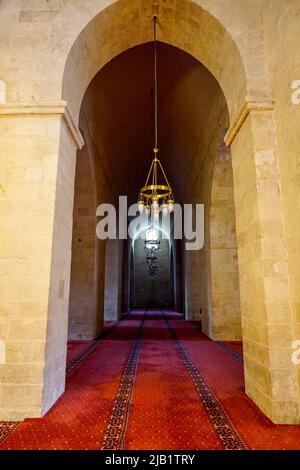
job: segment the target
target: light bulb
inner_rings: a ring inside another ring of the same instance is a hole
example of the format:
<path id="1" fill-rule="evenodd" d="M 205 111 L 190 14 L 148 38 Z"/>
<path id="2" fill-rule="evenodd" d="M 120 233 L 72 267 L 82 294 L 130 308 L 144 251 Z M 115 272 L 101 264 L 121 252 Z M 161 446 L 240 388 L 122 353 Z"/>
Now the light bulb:
<path id="1" fill-rule="evenodd" d="M 171 199 L 170 199 L 167 201 L 168 205 L 169 212 L 172 212 L 174 207 L 174 201 Z"/>
<path id="2" fill-rule="evenodd" d="M 152 210 L 151 210 L 154 223 L 155 221 L 156 223 L 159 219 L 159 206 L 155 207 L 154 206 L 153 204 L 152 206 Z"/>
<path id="3" fill-rule="evenodd" d="M 145 207 L 145 212 L 148 217 L 150 213 L 150 207 L 151 206 L 147 205 Z"/>
<path id="4" fill-rule="evenodd" d="M 162 205 L 162 210 L 163 216 L 166 216 L 168 214 L 169 208 L 168 204 L 164 202 Z"/>
<path id="5" fill-rule="evenodd" d="M 157 197 L 153 197 L 152 207 L 155 209 L 158 209 L 159 207 L 158 199 Z"/>
<path id="6" fill-rule="evenodd" d="M 154 222 L 158 222 L 159 220 L 159 212 L 154 212 L 153 215 L 153 220 Z"/>
<path id="7" fill-rule="evenodd" d="M 140 213 L 142 213 L 144 209 L 144 203 L 143 201 L 139 201 L 138 204 L 138 209 Z"/>

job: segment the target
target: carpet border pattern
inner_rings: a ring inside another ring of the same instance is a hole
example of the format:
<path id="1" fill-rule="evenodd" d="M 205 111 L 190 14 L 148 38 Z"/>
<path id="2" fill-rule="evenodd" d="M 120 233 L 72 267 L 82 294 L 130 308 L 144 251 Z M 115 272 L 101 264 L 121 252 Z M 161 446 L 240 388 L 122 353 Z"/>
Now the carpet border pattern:
<path id="1" fill-rule="evenodd" d="M 141 338 L 147 314 L 145 310 L 137 335 L 137 337 L 131 349 L 126 362 L 120 382 L 118 391 L 114 403 L 107 428 L 100 444 L 102 450 L 122 450 L 126 433 L 129 415 L 135 380 L 139 359 L 141 344 Z"/>
<path id="2" fill-rule="evenodd" d="M 115 329 L 118 324 L 120 320 L 116 322 L 111 326 L 111 327 L 106 330 L 97 338 L 82 351 L 66 365 L 66 375 L 70 373 L 73 369 L 80 365 L 80 364 L 102 341 L 107 335 Z"/>
<path id="3" fill-rule="evenodd" d="M 237 352 L 233 350 L 227 345 L 225 344 L 221 341 L 216 341 L 215 343 L 217 344 L 230 355 L 242 365 L 244 364 L 244 361 L 242 356 Z"/>
<path id="4" fill-rule="evenodd" d="M 162 312 L 163 316 L 171 334 L 175 341 L 179 355 L 188 371 L 197 391 L 198 394 L 205 407 L 213 427 L 224 450 L 247 450 L 248 448 L 241 437 L 236 430 L 226 412 L 208 383 L 194 362 L 178 337 L 172 322 L 167 317 L 163 311 Z"/>
<path id="5" fill-rule="evenodd" d="M 0 443 L 2 443 L 11 432 L 14 431 L 20 422 L 9 422 L 3 421 L 5 422 L 0 422 Z"/>

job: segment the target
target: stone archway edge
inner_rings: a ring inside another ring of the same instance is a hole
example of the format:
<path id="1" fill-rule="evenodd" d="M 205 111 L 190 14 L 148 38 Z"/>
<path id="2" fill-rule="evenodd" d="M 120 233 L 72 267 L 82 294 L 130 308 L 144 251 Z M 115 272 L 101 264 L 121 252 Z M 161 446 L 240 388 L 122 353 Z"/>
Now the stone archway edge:
<path id="1" fill-rule="evenodd" d="M 80 131 L 67 105 L 67 101 L 61 100 L 56 102 L 23 102 L 0 104 L 0 117 L 29 116 L 37 116 L 41 117 L 58 116 L 62 117 L 78 149 L 83 149 L 84 141 Z"/>
<path id="2" fill-rule="evenodd" d="M 230 147 L 236 136 L 246 120 L 248 116 L 251 112 L 259 112 L 274 111 L 274 101 L 271 97 L 267 99 L 261 100 L 256 100 L 252 98 L 251 99 L 246 97 L 244 101 L 236 115 L 232 121 L 232 123 L 225 136 L 224 141 L 227 147 Z"/>

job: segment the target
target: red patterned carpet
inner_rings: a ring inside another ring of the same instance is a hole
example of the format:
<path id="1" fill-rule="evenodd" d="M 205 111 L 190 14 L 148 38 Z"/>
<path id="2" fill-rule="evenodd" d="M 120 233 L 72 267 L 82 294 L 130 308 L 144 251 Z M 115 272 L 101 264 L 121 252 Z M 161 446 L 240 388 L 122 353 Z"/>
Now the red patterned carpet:
<path id="1" fill-rule="evenodd" d="M 68 343 L 67 358 L 67 364 L 71 363 L 90 346 L 91 342 L 90 340 L 73 340 L 75 341 L 71 341 Z"/>
<path id="2" fill-rule="evenodd" d="M 247 397 L 244 392 L 241 344 L 235 343 L 213 342 L 177 313 L 144 312 L 136 310 L 109 330 L 103 338 L 90 342 L 82 341 L 69 344 L 66 391 L 45 417 L 38 419 L 28 419 L 17 425 L 0 422 L 0 449 L 181 449 L 300 449 L 300 426 L 273 425 Z"/>

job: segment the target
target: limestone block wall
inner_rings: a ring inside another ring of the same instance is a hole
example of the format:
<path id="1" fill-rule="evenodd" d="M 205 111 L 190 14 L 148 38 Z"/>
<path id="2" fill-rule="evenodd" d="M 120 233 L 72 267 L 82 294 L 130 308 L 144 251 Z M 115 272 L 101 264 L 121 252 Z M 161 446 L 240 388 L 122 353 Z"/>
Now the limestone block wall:
<path id="1" fill-rule="evenodd" d="M 224 143 L 224 130 L 228 124 L 228 119 L 225 101 L 220 89 L 213 99 L 212 107 L 208 112 L 207 124 L 191 174 L 191 188 L 186 197 L 196 203 L 204 203 L 204 228 L 205 232 L 204 247 L 199 251 L 185 252 L 185 305 L 187 318 L 196 320 L 202 318 L 202 327 L 204 332 L 212 338 L 220 340 L 240 340 L 242 335 L 241 326 L 241 314 L 240 310 L 237 247 L 235 231 L 235 213 L 233 189 L 231 157 L 230 152 Z"/>
<path id="2" fill-rule="evenodd" d="M 121 315 L 122 301 L 123 275 L 123 240 L 115 240 L 111 239 L 106 241 L 105 268 L 105 286 L 104 309 L 104 320 L 108 321 L 115 320 L 115 321 L 119 319 Z"/>
<path id="3" fill-rule="evenodd" d="M 202 308 L 202 305 L 200 293 L 201 278 L 200 265 L 200 251 L 188 251 L 183 248 L 183 275 L 184 297 L 184 307 L 185 319 L 193 321 L 199 320 L 202 318 L 200 313 Z"/>
<path id="4" fill-rule="evenodd" d="M 74 199 L 73 228 L 72 259 L 71 287 L 69 313 L 69 339 L 93 339 L 101 333 L 103 325 L 104 316 L 105 274 L 109 275 L 109 268 L 105 268 L 106 241 L 98 239 L 96 235 L 96 227 L 98 220 L 96 216 L 96 209 L 99 204 L 112 202 L 115 200 L 107 173 L 104 168 L 105 164 L 103 156 L 99 154 L 99 150 L 87 125 L 87 121 L 93 118 L 87 113 L 88 102 L 85 102 L 83 108 L 84 114 L 81 121 L 85 143 L 84 149 L 77 154 L 76 177 Z M 92 99 L 92 95 L 87 98 Z"/>
<path id="5" fill-rule="evenodd" d="M 1 43 L 2 71 L 7 87 L 8 100 L 12 102 L 22 100 L 55 100 L 61 97 L 61 90 L 64 78 L 64 96 L 71 105 L 74 116 L 78 117 L 83 95 L 91 79 L 104 64 L 114 56 L 128 48 L 152 39 L 152 29 L 149 19 L 152 13 L 152 3 L 147 0 L 85 0 L 84 4 L 79 4 L 77 0 L 48 0 L 16 2 L 12 0 L 2 0 L 1 5 L 1 17 L 3 22 L 1 32 L 3 39 Z M 263 49 L 264 39 L 262 32 L 261 11 L 261 2 L 233 0 L 198 0 L 192 1 L 158 0 L 161 19 L 159 31 L 161 39 L 185 50 L 199 59 L 223 83 L 230 110 L 237 110 L 246 92 L 246 75 L 248 89 L 252 95 L 263 97 L 269 92 L 265 83 L 264 56 L 259 52 Z M 70 66 L 64 75 L 65 62 L 72 46 L 76 40 L 84 47 L 78 55 L 78 50 L 73 50 L 69 59 Z M 81 61 L 79 56 L 82 51 L 91 61 Z M 14 67 L 11 61 L 12 56 L 18 61 L 18 68 Z M 228 54 L 229 59 L 224 62 L 224 54 Z M 77 36 L 87 27 L 81 37 Z"/>
<path id="6" fill-rule="evenodd" d="M 223 139 L 224 134 L 221 133 L 219 142 L 217 145 L 214 163 L 214 169 L 211 193 L 211 200 L 209 209 L 210 221 L 210 255 L 211 277 L 211 306 L 212 312 L 210 326 L 212 338 L 220 340 L 242 340 L 238 263 L 235 215 L 234 194 L 231 155 L 230 151 L 226 146 Z"/>
<path id="7" fill-rule="evenodd" d="M 92 172 L 90 159 L 86 145 L 84 148 L 77 152 L 74 201 L 73 220 L 72 259 L 72 265 L 70 287 L 69 318 L 69 328 L 68 335 L 69 339 L 91 339 L 96 337 L 100 330 L 101 326 L 96 324 L 97 312 L 97 287 L 98 279 L 96 279 L 96 249 L 98 241 L 96 237 L 96 190 L 95 183 Z"/>
<path id="8" fill-rule="evenodd" d="M 274 2 L 266 0 L 263 17 L 265 29 L 266 51 L 266 58 L 274 101 L 274 117 L 276 128 L 276 143 L 278 155 L 278 171 L 280 171 L 281 185 L 281 191 L 283 203 L 284 227 L 287 247 L 290 278 L 290 287 L 292 299 L 293 331 L 294 340 L 300 339 L 300 232 L 300 204 L 299 200 L 300 178 L 300 146 L 299 142 L 300 124 L 300 63 L 297 45 L 300 39 L 299 23 L 300 11 L 299 1 L 283 2 L 277 1 L 274 9 Z M 300 391 L 300 365 L 298 365 L 298 388 Z M 276 24 L 276 31 L 273 25 Z"/>
<path id="9" fill-rule="evenodd" d="M 5 343 L 6 355 L 6 364 L 1 365 L 0 420 L 18 420 L 26 416 L 40 416 L 52 405 L 64 388 L 64 371 L 68 294 L 69 288 L 68 284 L 70 253 L 71 218 L 73 201 L 73 188 L 75 145 L 60 115 L 62 109 L 48 110 L 50 114 L 40 115 L 44 110 L 23 106 L 10 108 L 2 104 L 0 121 L 1 209 L 1 270 L 2 275 L 0 316 L 1 336 Z"/>
<path id="10" fill-rule="evenodd" d="M 290 279 L 284 228 L 283 209 L 280 186 L 278 158 L 275 148 L 275 130 L 272 110 L 262 110 L 250 113 L 236 136 L 232 145 L 234 186 L 239 265 L 241 307 L 242 313 L 245 366 L 245 380 L 247 393 L 273 421 L 280 423 L 299 423 L 297 369 L 291 360 L 291 348 L 294 332 L 290 292 Z"/>
<path id="11" fill-rule="evenodd" d="M 74 190 L 76 146 L 64 121 L 61 126 L 59 156 L 56 177 L 55 208 L 53 226 L 53 236 L 49 290 L 47 329 L 45 349 L 45 361 L 43 390 L 42 415 L 46 413 L 64 391 L 65 383 L 66 349 L 70 284 L 71 259 L 73 198 Z"/>
<path id="12" fill-rule="evenodd" d="M 129 300 L 130 284 L 130 271 L 129 273 L 130 265 L 130 254 L 131 256 L 130 249 L 130 243 L 128 243 L 128 240 L 124 240 L 123 243 L 123 254 L 122 277 L 122 296 L 121 311 L 122 313 L 126 313 L 129 309 L 129 304 L 130 304 Z"/>
<path id="13" fill-rule="evenodd" d="M 182 259 L 183 261 L 183 257 L 182 240 L 173 240 L 172 247 L 173 245 L 174 267 L 173 266 L 174 274 L 174 296 L 175 310 L 179 312 L 184 312 L 184 307 L 183 303 L 184 299 L 183 293 L 184 283 L 183 264 Z"/>

